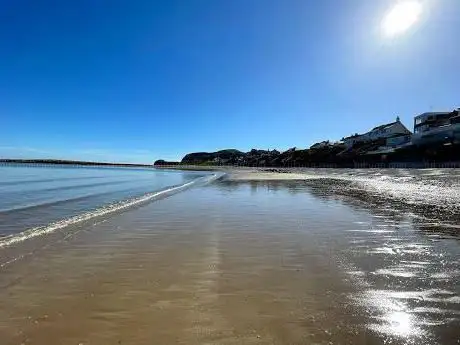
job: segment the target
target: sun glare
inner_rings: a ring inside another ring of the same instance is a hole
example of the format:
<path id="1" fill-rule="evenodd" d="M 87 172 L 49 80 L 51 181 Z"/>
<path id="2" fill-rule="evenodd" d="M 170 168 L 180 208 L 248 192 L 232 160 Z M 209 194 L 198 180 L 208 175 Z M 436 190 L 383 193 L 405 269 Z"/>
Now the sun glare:
<path id="1" fill-rule="evenodd" d="M 397 3 L 387 14 L 384 19 L 382 23 L 382 27 L 385 34 L 389 36 L 394 36 L 403 33 L 416 23 L 422 11 L 422 7 L 419 1 L 413 0 L 408 0 Z"/>

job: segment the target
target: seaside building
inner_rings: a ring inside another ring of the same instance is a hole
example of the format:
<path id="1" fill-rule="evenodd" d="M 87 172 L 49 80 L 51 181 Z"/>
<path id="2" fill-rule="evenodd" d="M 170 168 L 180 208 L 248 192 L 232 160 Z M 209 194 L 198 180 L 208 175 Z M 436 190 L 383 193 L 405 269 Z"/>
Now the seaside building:
<path id="1" fill-rule="evenodd" d="M 409 145 L 411 144 L 412 134 L 396 134 L 387 138 L 386 139 L 386 146 L 389 147 L 394 147 L 392 148 L 399 147 L 405 145 Z"/>
<path id="2" fill-rule="evenodd" d="M 454 142 L 455 143 L 460 142 L 460 111 L 459 109 L 449 112 L 427 112 L 419 115 L 414 118 L 414 134 L 411 141 L 416 145 L 437 144 L 450 143 Z"/>
<path id="3" fill-rule="evenodd" d="M 356 143 L 364 141 L 360 138 L 363 137 L 357 133 L 353 135 L 348 137 L 344 137 L 342 140 L 346 147 L 346 148 L 350 148 L 354 146 Z"/>
<path id="4" fill-rule="evenodd" d="M 385 139 L 394 138 L 390 142 L 392 147 L 398 140 L 403 143 L 410 140 L 411 133 L 401 122 L 399 117 L 397 117 L 396 121 L 375 127 L 368 132 L 360 135 L 358 134 L 344 138 L 343 140 L 347 148 L 353 147 L 356 143 L 361 142 L 368 142 L 377 140 L 381 139 Z"/>

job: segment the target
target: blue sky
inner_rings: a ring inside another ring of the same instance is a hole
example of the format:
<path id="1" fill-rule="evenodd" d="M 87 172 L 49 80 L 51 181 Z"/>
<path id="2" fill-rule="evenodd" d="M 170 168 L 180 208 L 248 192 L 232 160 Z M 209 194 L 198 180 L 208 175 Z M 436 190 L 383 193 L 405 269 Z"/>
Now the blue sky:
<path id="1" fill-rule="evenodd" d="M 424 111 L 451 109 L 460 106 L 458 30 L 460 26 L 460 2 L 456 0 L 420 0 L 423 9 L 420 20 L 404 34 L 390 38 L 382 34 L 381 20 L 396 0 L 210 0 L 156 1 L 152 0 L 8 1 L 0 1 L 0 117 L 2 132 L 0 139 L 0 157 L 81 159 L 102 161 L 149 162 L 159 158 L 179 159 L 187 152 L 235 148 L 245 151 L 254 148 L 283 150 L 294 146 L 305 148 L 322 139 L 337 139 L 394 120 L 397 114 L 410 129 L 415 115 Z"/>

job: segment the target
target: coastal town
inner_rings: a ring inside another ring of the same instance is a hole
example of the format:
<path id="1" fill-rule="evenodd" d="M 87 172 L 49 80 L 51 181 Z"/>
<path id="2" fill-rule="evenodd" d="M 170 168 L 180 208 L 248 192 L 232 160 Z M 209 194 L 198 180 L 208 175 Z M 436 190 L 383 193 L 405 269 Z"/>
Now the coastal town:
<path id="1" fill-rule="evenodd" d="M 276 150 L 261 150 L 253 149 L 247 153 L 234 149 L 221 150 L 216 152 L 200 152 L 190 153 L 184 156 L 181 162 L 168 162 L 160 159 L 155 162 L 154 166 L 185 165 L 228 165 L 251 166 L 283 167 L 290 166 L 320 166 L 351 167 L 366 164 L 391 164 L 404 162 L 416 164 L 430 162 L 453 162 L 459 161 L 460 133 L 460 108 L 449 111 L 426 112 L 414 117 L 413 125 L 409 128 L 401 122 L 399 115 L 393 122 L 378 125 L 367 132 L 360 134 L 356 133 L 336 141 L 328 140 L 316 143 L 306 149 L 292 148 L 283 152 Z"/>
<path id="2" fill-rule="evenodd" d="M 374 142 L 379 146 L 372 150 L 367 151 L 368 154 L 389 153 L 408 146 L 415 145 L 419 146 L 435 144 L 452 144 L 460 142 L 460 108 L 447 112 L 426 112 L 415 117 L 412 132 L 401 122 L 399 117 L 393 122 L 377 126 L 372 129 L 368 132 L 363 134 L 357 134 L 343 138 L 339 143 L 345 145 L 347 151 L 359 143 Z M 328 142 L 314 144 L 311 148 L 317 148 L 328 144 Z M 386 141 L 380 146 L 382 138 Z"/>

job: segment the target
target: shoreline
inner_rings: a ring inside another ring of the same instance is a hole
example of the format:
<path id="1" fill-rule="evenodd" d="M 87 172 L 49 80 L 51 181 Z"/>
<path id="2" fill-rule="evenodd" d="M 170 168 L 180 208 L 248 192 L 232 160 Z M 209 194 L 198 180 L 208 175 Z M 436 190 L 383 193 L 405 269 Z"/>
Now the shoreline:
<path id="1" fill-rule="evenodd" d="M 278 172 L 280 171 L 274 171 L 254 170 L 250 171 L 238 170 L 233 171 L 226 171 L 226 179 L 232 181 L 259 181 L 282 180 L 305 180 L 308 178 L 307 174 L 298 172 L 290 171 Z"/>
<path id="2" fill-rule="evenodd" d="M 224 178 L 229 181 L 263 181 L 280 180 L 291 181 L 295 180 L 302 181 L 310 179 L 313 177 L 320 177 L 325 175 L 330 176 L 345 170 L 351 172 L 358 170 L 365 170 L 370 171 L 374 169 L 382 170 L 377 168 L 373 168 L 355 169 L 351 168 L 347 169 L 315 168 L 290 168 L 271 168 L 267 167 L 263 168 L 259 167 L 238 167 L 210 166 L 206 167 L 194 166 L 177 166 L 173 168 L 160 168 L 158 169 L 171 170 L 194 171 L 213 172 L 211 171 L 225 173 Z M 447 171 L 457 169 L 448 167 L 442 168 L 407 168 L 411 170 L 424 171 L 428 171 L 431 169 L 444 169 Z M 386 170 L 399 171 L 395 168 L 393 169 L 383 169 Z"/>

